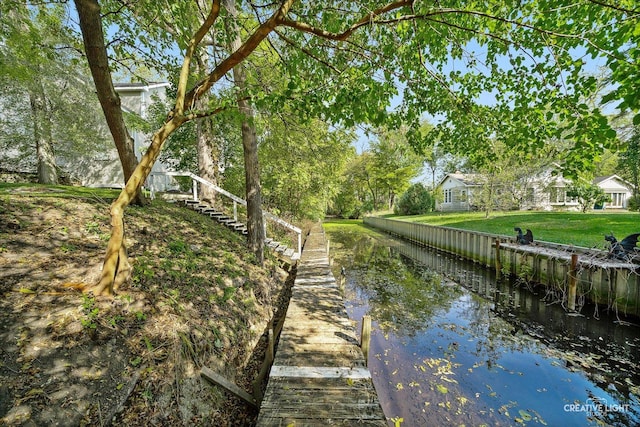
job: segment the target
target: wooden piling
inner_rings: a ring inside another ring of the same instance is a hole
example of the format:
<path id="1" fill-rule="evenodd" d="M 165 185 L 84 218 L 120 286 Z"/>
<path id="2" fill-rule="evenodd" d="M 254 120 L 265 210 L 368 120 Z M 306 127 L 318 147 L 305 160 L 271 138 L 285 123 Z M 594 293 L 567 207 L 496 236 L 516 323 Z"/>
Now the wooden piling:
<path id="1" fill-rule="evenodd" d="M 361 341 L 360 345 L 363 353 L 365 362 L 365 366 L 368 366 L 368 357 L 370 345 L 371 329 L 371 315 L 364 315 L 362 321 L 361 337 Z"/>
<path id="2" fill-rule="evenodd" d="M 262 389 L 262 385 L 274 360 L 275 352 L 275 337 L 278 333 L 274 331 L 272 323 L 270 321 L 268 332 L 268 338 L 265 356 L 260 372 L 253 382 L 253 396 L 255 401 L 259 403 L 263 399 Z"/>
<path id="3" fill-rule="evenodd" d="M 568 307 L 569 311 L 575 311 L 575 306 L 577 283 L 577 276 L 578 254 L 571 254 L 571 262 L 569 274 L 568 299 Z"/>
<path id="4" fill-rule="evenodd" d="M 500 278 L 502 268 L 500 258 L 500 240 L 496 238 L 495 243 L 495 260 L 496 278 Z"/>

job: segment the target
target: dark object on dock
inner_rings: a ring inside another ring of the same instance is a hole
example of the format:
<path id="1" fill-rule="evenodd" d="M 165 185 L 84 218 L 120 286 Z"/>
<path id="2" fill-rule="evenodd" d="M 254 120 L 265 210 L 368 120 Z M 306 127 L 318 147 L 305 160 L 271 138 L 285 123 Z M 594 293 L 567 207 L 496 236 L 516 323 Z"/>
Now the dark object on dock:
<path id="1" fill-rule="evenodd" d="M 640 249 L 636 246 L 640 237 L 640 233 L 632 234 L 626 237 L 622 241 L 618 241 L 612 233 L 609 235 L 604 237 L 606 241 L 610 242 L 609 254 L 609 258 L 613 258 L 625 261 L 629 261 L 636 256 L 640 256 Z"/>
<path id="2" fill-rule="evenodd" d="M 522 234 L 522 229 L 518 227 L 514 227 L 514 231 L 518 233 L 516 237 L 516 239 L 517 243 L 521 244 L 526 245 L 533 243 L 533 235 L 531 230 L 529 229 L 526 230 L 526 234 Z"/>

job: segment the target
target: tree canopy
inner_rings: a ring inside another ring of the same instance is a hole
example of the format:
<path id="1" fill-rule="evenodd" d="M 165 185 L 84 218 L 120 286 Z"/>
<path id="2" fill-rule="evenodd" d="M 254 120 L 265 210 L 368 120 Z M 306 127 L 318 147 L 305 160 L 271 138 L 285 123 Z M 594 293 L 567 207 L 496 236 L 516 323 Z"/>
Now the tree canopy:
<path id="1" fill-rule="evenodd" d="M 456 153 L 489 151 L 492 140 L 522 154 L 534 155 L 543 147 L 560 141 L 566 149 L 564 171 L 570 173 L 592 167 L 592 161 L 605 147 L 615 148 L 615 134 L 602 110 L 589 104 L 601 88 L 593 74 L 593 64 L 602 64 L 608 80 L 602 103 L 613 103 L 620 111 L 635 114 L 634 123 L 640 121 L 638 114 L 638 13 L 634 0 L 623 0 L 613 3 L 591 0 L 545 0 L 435 3 L 409 0 L 383 2 L 363 0 L 312 2 L 285 0 L 270 3 L 205 1 L 160 3 L 147 0 L 131 3 L 104 1 L 102 15 L 107 27 L 118 32 L 109 45 L 113 63 L 133 69 L 137 58 L 148 58 L 143 68 L 154 67 L 161 72 L 178 74 L 175 103 L 152 138 L 151 144 L 112 209 L 113 232 L 98 293 L 112 286 L 115 276 L 126 273 L 118 268 L 118 259 L 124 259 L 122 213 L 146 178 L 169 136 L 186 123 L 238 107 L 238 101 L 249 100 L 252 106 L 276 112 L 286 108 L 303 120 L 321 119 L 327 123 L 347 127 L 362 123 L 407 130 L 407 138 L 416 149 L 437 139 L 444 150 Z M 249 76 L 244 85 L 231 88 L 231 71 L 241 65 Z M 264 85 L 259 77 L 266 56 L 278 84 Z M 435 118 L 435 126 L 426 132 L 419 127 L 425 115 Z M 210 52 L 211 62 L 202 70 L 198 61 L 204 52 Z"/>
<path id="2" fill-rule="evenodd" d="M 196 50 L 214 49 L 215 62 L 210 65 L 216 71 L 198 82 L 190 81 L 187 102 L 212 88 L 218 94 L 228 85 L 221 76 L 229 63 L 241 58 L 252 78 L 246 94 L 257 107 L 278 110 L 287 105 L 303 117 L 317 117 L 347 126 L 363 123 L 396 127 L 405 124 L 415 147 L 437 138 L 450 151 L 460 153 L 482 149 L 495 137 L 527 154 L 553 141 L 570 141 L 565 161 L 568 172 L 590 168 L 594 158 L 605 147 L 614 147 L 614 133 L 600 109 L 588 104 L 600 87 L 594 75 L 600 65 L 608 79 L 603 99 L 623 111 L 638 112 L 638 13 L 632 0 L 611 3 L 591 1 L 542 1 L 456 2 L 446 5 L 416 1 L 395 1 L 387 2 L 357 0 L 334 2 L 284 2 L 264 3 L 236 2 L 241 18 L 237 20 L 247 46 L 235 53 L 226 50 L 228 35 L 223 30 L 225 21 L 232 19 L 223 7 Z M 210 7 L 205 2 L 173 4 L 159 9 L 155 2 L 144 1 L 122 8 L 120 3 L 104 2 L 105 15 L 120 31 L 113 50 L 120 63 L 134 69 L 130 57 L 150 58 L 149 64 L 165 72 L 176 69 L 175 46 L 183 51 Z M 427 114 L 440 122 L 431 130 L 420 129 L 420 121 Z M 265 57 L 269 58 L 269 78 L 279 84 L 263 84 Z M 220 99 L 211 109 L 220 107 Z"/>

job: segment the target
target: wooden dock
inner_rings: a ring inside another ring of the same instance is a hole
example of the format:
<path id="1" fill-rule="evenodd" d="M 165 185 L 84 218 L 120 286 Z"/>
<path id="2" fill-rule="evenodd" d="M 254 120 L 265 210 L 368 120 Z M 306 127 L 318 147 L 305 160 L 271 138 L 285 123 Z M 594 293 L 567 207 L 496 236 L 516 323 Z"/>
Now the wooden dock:
<path id="1" fill-rule="evenodd" d="M 321 224 L 317 224 L 312 229 L 306 241 L 298 267 L 292 295 L 257 421 L 257 426 L 387 426 L 387 421 L 379 403 L 377 395 L 354 329 L 348 317 L 340 291 L 330 270 L 325 237 Z"/>

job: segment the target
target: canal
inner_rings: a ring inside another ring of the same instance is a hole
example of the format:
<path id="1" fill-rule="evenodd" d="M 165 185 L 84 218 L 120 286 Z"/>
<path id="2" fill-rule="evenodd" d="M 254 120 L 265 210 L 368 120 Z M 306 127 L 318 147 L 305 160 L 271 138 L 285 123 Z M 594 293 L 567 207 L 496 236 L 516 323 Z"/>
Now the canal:
<path id="1" fill-rule="evenodd" d="M 497 280 L 491 271 L 435 251 L 403 242 L 360 226 L 326 223 L 325 227 L 330 241 L 334 275 L 344 286 L 345 302 L 350 318 L 359 323 L 365 313 L 372 317 L 373 328 L 368 361 L 373 379 L 390 426 L 502 426 L 517 425 L 580 426 L 640 426 L 640 328 L 638 319 L 621 318 L 614 313 L 605 313 L 592 306 L 585 306 L 580 314 L 569 314 L 532 283 Z"/>

